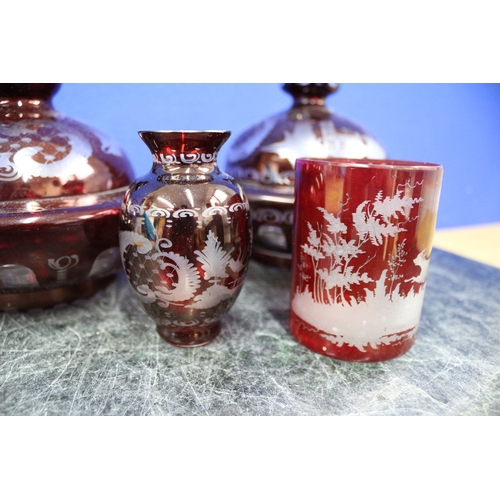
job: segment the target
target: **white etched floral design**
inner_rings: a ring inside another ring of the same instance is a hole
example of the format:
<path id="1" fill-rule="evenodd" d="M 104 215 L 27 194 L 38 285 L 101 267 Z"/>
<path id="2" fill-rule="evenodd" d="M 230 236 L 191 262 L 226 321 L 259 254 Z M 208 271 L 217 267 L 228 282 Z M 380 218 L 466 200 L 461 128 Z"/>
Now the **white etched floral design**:
<path id="1" fill-rule="evenodd" d="M 186 256 L 170 250 L 172 243 L 165 238 L 158 239 L 155 244 L 142 235 L 131 231 L 120 231 L 120 247 L 123 261 L 133 288 L 144 303 L 156 302 L 160 307 L 167 308 L 173 305 L 181 305 L 187 308 L 200 309 L 207 309 L 215 306 L 224 300 L 233 297 L 241 287 L 241 281 L 235 281 L 230 288 L 226 283 L 230 271 L 234 274 L 242 271 L 244 267 L 244 256 L 234 259 L 229 252 L 224 250 L 221 243 L 213 231 L 209 231 L 203 249 L 194 251 L 200 269 Z"/>
<path id="2" fill-rule="evenodd" d="M 358 205 L 351 217 L 357 236 L 348 240 L 345 236 L 348 232 L 347 226 L 341 219 L 340 214 L 330 213 L 318 206 L 323 215 L 323 223 L 315 227 L 308 222 L 307 242 L 301 245 L 298 282 L 292 302 L 292 309 L 301 319 L 322 332 L 324 338 L 339 346 L 347 344 L 364 352 L 368 344 L 373 348 L 415 335 L 419 320 L 430 253 L 426 248 L 413 260 L 412 272 L 415 276 L 404 281 L 401 272 L 403 265 L 408 271 L 406 241 L 403 237 L 414 206 L 424 199 L 408 197 L 403 189 L 398 189 L 394 196 L 384 198 L 380 191 L 372 202 L 367 200 Z M 388 237 L 399 238 L 380 277 L 375 275 L 368 263 L 376 257 L 378 247 L 386 244 Z M 312 281 L 307 272 L 299 272 L 312 264 Z M 410 290 L 402 291 L 401 286 L 405 283 L 412 283 Z"/>
<path id="3" fill-rule="evenodd" d="M 75 130 L 67 131 L 63 125 L 55 122 L 49 124 L 32 121 L 25 121 L 12 125 L 0 127 L 0 159 L 3 166 L 0 169 L 0 181 L 14 181 L 22 177 L 26 181 L 34 177 L 59 177 L 64 183 L 76 174 L 78 178 L 83 178 L 93 173 L 93 168 L 88 164 L 88 160 L 92 155 L 92 147 L 88 139 L 82 134 Z"/>

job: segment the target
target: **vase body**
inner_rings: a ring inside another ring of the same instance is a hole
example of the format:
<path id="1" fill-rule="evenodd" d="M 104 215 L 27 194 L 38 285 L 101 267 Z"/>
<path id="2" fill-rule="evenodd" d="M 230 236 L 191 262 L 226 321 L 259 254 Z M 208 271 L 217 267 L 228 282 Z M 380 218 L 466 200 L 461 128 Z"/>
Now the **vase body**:
<path id="1" fill-rule="evenodd" d="M 134 176 L 131 164 L 119 147 L 109 138 L 88 126 L 64 116 L 54 109 L 51 101 L 61 84 L 0 84 L 0 310 L 22 310 L 47 307 L 87 297 L 107 285 L 121 268 L 118 240 L 118 225 L 120 208 L 124 193 Z"/>
<path id="2" fill-rule="evenodd" d="M 257 123 L 238 136 L 229 151 L 226 169 L 242 186 L 248 197 L 252 212 L 254 245 L 253 256 L 262 262 L 277 266 L 290 267 L 292 258 L 292 238 L 294 197 L 295 159 L 301 157 L 334 158 L 363 158 L 384 159 L 387 154 L 374 137 L 357 124 L 329 110 L 325 103 L 327 97 L 337 90 L 338 85 L 317 83 L 319 84 L 284 84 L 284 89 L 294 99 L 291 108 Z"/>
<path id="3" fill-rule="evenodd" d="M 216 162 L 217 152 L 231 133 L 223 131 L 155 131 L 139 133 L 153 155 L 153 167 L 149 173 L 133 182 L 126 193 L 121 211 L 119 236 L 121 256 L 128 280 L 147 313 L 156 323 L 158 332 L 163 339 L 177 346 L 189 347 L 203 345 L 213 340 L 219 333 L 223 316 L 228 312 L 241 290 L 246 273 L 251 252 L 251 226 L 249 204 L 240 186 L 229 176 L 220 171 Z"/>

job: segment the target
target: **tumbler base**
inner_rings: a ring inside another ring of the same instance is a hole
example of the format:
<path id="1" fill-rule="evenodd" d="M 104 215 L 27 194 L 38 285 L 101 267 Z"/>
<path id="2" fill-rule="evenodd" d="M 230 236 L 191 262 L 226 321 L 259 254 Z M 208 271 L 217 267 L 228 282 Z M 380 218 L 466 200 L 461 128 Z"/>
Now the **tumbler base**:
<path id="1" fill-rule="evenodd" d="M 416 337 L 416 328 L 411 329 L 407 332 L 401 332 L 401 338 L 388 345 L 381 345 L 375 348 L 368 345 L 361 350 L 345 343 L 336 345 L 329 341 L 325 340 L 323 333 L 304 321 L 291 310 L 289 317 L 289 326 L 293 337 L 300 343 L 312 351 L 322 355 L 342 361 L 353 362 L 364 362 L 368 363 L 375 362 L 387 361 L 405 354 L 414 344 Z"/>
<path id="2" fill-rule="evenodd" d="M 178 347 L 196 347 L 208 344 L 214 340 L 220 332 L 221 326 L 221 322 L 219 322 L 207 327 L 194 327 L 174 328 L 170 326 L 157 325 L 157 330 L 161 338 L 167 342 Z"/>

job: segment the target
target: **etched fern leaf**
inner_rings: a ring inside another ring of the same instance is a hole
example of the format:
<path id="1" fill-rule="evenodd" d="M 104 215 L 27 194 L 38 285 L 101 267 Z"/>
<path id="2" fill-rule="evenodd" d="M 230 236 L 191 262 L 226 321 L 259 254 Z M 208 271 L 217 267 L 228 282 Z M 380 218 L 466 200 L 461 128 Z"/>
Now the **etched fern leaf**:
<path id="1" fill-rule="evenodd" d="M 205 248 L 201 251 L 197 249 L 194 253 L 198 255 L 197 260 L 202 264 L 202 268 L 205 274 L 205 279 L 209 280 L 213 278 L 216 282 L 220 279 L 227 277 L 226 268 L 231 258 L 230 254 L 222 249 L 221 244 L 212 231 L 209 231 Z"/>
<path id="2" fill-rule="evenodd" d="M 403 191 L 398 190 L 394 197 L 386 197 L 383 201 L 379 198 L 373 205 L 374 210 L 378 215 L 382 216 L 385 221 L 388 221 L 392 217 L 398 218 L 398 212 L 403 215 L 411 210 L 414 204 L 423 200 L 411 198 L 405 195 L 403 197 Z"/>
<path id="3" fill-rule="evenodd" d="M 325 219 L 329 224 L 326 226 L 328 231 L 332 234 L 341 233 L 345 233 L 347 230 L 347 226 L 341 222 L 340 218 L 336 217 L 335 215 L 328 212 L 322 206 L 317 208 L 322 212 Z"/>
<path id="4" fill-rule="evenodd" d="M 373 245 L 378 246 L 383 243 L 383 238 L 389 236 L 393 236 L 397 233 L 404 230 L 403 228 L 399 228 L 392 224 L 388 223 L 384 225 L 372 215 L 367 214 L 364 209 L 368 202 L 365 201 L 358 206 L 356 211 L 353 215 L 353 221 L 359 236 L 362 240 L 367 235 Z"/>

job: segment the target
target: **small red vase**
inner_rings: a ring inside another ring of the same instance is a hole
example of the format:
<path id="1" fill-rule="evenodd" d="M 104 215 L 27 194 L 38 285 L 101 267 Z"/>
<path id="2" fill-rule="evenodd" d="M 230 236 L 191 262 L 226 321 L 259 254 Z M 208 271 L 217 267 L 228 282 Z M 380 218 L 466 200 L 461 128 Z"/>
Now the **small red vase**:
<path id="1" fill-rule="evenodd" d="M 138 133 L 153 154 L 153 167 L 149 173 L 135 180 L 126 193 L 122 209 L 119 235 L 122 260 L 129 281 L 147 313 L 156 323 L 158 332 L 163 339 L 177 346 L 190 347 L 203 345 L 213 340 L 220 332 L 222 319 L 232 306 L 241 290 L 246 273 L 251 251 L 251 229 L 249 204 L 240 186 L 229 176 L 219 171 L 216 161 L 217 152 L 231 133 L 224 131 L 151 131 Z"/>

